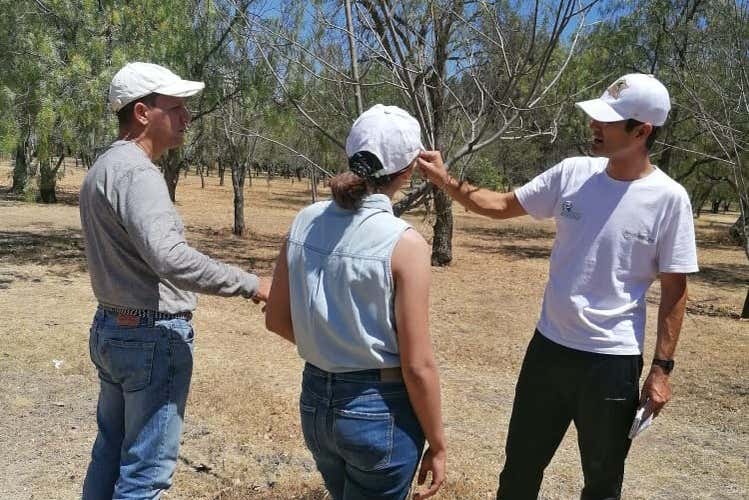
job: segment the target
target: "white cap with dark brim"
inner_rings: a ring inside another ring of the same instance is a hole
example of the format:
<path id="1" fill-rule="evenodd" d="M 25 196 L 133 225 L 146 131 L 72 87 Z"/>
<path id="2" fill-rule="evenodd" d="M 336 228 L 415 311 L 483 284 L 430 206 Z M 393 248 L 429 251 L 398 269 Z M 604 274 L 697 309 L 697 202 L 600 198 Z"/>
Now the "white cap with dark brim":
<path id="1" fill-rule="evenodd" d="M 372 177 L 379 177 L 396 173 L 408 167 L 424 148 L 421 139 L 421 129 L 418 121 L 406 111 L 396 106 L 388 106 L 380 104 L 376 104 L 359 116 L 352 127 L 346 141 L 346 153 L 349 158 L 357 152 L 366 151 L 375 155 L 382 164 L 382 169 L 373 173 Z"/>

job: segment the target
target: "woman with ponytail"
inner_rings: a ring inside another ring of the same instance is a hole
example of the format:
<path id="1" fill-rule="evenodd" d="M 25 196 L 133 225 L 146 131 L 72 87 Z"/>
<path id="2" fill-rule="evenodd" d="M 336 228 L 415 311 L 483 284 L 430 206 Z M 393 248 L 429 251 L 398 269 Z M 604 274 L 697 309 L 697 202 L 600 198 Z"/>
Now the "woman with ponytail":
<path id="1" fill-rule="evenodd" d="M 430 272 L 430 249 L 424 239 L 407 223 L 393 214 L 391 198 L 410 179 L 421 145 L 419 123 L 405 111 L 394 106 L 375 105 L 355 121 L 345 144 L 350 169 L 329 181 L 334 200 L 312 204 L 297 215 L 279 255 L 266 311 L 266 328 L 295 343 L 305 363 L 299 407 L 303 436 L 330 493 L 335 500 L 386 499 L 401 500 L 407 496 L 426 441 L 429 445 L 420 466 L 418 484 L 423 484 L 431 472 L 429 486 L 414 497 L 425 498 L 434 495 L 444 481 L 446 452 L 441 413 L 439 380 L 428 328 Z"/>

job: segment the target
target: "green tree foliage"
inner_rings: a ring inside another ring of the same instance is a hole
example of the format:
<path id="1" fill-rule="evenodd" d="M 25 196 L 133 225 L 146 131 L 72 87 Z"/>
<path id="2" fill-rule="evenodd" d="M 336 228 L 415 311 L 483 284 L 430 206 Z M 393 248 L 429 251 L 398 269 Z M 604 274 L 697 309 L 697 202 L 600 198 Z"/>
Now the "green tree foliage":
<path id="1" fill-rule="evenodd" d="M 379 102 L 403 106 L 421 121 L 426 147 L 440 147 L 453 173 L 490 188 L 512 189 L 565 156 L 588 153 L 589 135 L 586 117 L 574 107 L 574 101 L 595 97 L 618 75 L 630 72 L 655 73 L 672 93 L 673 112 L 652 153 L 655 163 L 690 190 L 696 210 L 719 194 L 745 214 L 735 227 L 740 237 L 746 229 L 747 125 L 747 2 L 692 0 L 585 1 L 509 0 L 423 0 L 411 2 L 351 0 L 351 31 L 342 0 L 284 1 L 268 4 L 251 0 L 141 0 L 133 3 L 108 0 L 0 0 L 0 30 L 14 36 L 0 36 L 0 109 L 0 150 L 14 156 L 13 190 L 24 192 L 34 177 L 42 200 L 54 201 L 55 181 L 64 171 L 63 158 L 75 159 L 87 167 L 116 134 L 115 121 L 106 106 L 107 87 L 114 72 L 127 62 L 139 60 L 162 64 L 187 78 L 205 80 L 207 89 L 190 104 L 195 118 L 187 146 L 163 158 L 161 164 L 173 199 L 181 170 L 197 164 L 204 173 L 214 164 L 231 170 L 235 184 L 235 206 L 243 206 L 241 174 L 254 166 L 256 171 L 299 171 L 318 176 L 346 169 L 343 141 L 357 113 L 357 87 L 365 108 Z M 436 193 L 435 263 L 449 263 L 452 220 L 449 200 Z M 401 210 L 432 195 L 426 183 L 408 192 Z M 352 63 L 352 44 L 356 52 L 356 73 Z M 236 211 L 235 229 L 243 225 Z"/>

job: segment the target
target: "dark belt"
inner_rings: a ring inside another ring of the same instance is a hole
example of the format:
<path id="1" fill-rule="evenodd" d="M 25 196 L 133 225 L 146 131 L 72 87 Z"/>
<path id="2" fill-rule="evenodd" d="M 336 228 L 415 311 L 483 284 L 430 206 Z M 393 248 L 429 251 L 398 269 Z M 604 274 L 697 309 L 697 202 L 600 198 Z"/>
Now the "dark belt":
<path id="1" fill-rule="evenodd" d="M 344 378 L 348 375 L 355 377 L 363 373 L 372 374 L 376 374 L 377 378 L 370 378 L 367 380 L 378 380 L 382 382 L 402 382 L 404 381 L 401 367 L 378 368 L 372 369 L 359 370 L 348 372 L 328 372 L 308 362 L 305 365 L 305 370 L 309 370 L 314 376 L 322 376 L 335 378 L 340 377 Z"/>
<path id="2" fill-rule="evenodd" d="M 181 319 L 188 321 L 192 320 L 192 312 L 188 311 L 175 313 L 167 313 L 142 309 L 119 307 L 114 307 L 99 305 L 98 307 L 102 310 L 120 315 L 133 316 L 150 319 L 154 321 L 162 320 Z"/>
<path id="3" fill-rule="evenodd" d="M 385 368 L 379 369 L 380 373 L 380 380 L 384 382 L 390 382 L 403 381 L 401 367 L 393 367 L 391 368 Z"/>

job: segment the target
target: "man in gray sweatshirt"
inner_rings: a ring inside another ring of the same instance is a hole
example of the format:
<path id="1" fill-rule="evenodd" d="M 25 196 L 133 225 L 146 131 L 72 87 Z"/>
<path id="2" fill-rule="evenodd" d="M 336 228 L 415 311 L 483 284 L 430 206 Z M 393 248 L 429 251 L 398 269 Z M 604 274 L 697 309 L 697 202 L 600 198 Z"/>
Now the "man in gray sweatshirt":
<path id="1" fill-rule="evenodd" d="M 92 287 L 99 304 L 90 332 L 90 356 L 99 373 L 100 391 L 97 412 L 98 432 L 83 488 L 83 499 L 157 499 L 171 484 L 178 454 L 180 435 L 193 364 L 193 329 L 190 321 L 200 293 L 266 300 L 270 281 L 209 258 L 186 244 L 182 221 L 171 202 L 165 180 L 153 162 L 168 150 L 181 146 L 190 118 L 184 99 L 203 90 L 204 83 L 184 80 L 162 66 L 136 62 L 125 65 L 112 80 L 108 100 L 119 121 L 119 137 L 98 158 L 85 177 L 80 194 L 80 214 Z"/>

